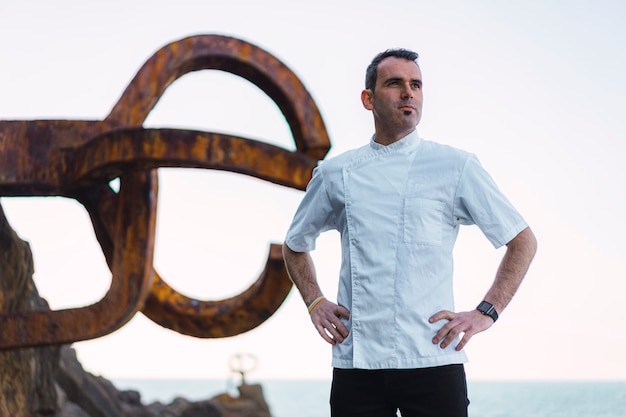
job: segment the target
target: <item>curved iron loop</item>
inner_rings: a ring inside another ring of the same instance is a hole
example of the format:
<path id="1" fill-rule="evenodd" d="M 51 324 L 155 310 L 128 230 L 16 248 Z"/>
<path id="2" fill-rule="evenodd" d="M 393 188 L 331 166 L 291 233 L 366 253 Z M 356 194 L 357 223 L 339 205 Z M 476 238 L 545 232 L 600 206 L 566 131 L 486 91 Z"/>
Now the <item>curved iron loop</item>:
<path id="1" fill-rule="evenodd" d="M 68 343 L 99 337 L 115 331 L 127 322 L 141 309 L 151 287 L 154 275 L 152 271 L 155 223 L 156 219 L 156 197 L 153 186 L 156 182 L 155 172 L 127 172 L 121 179 L 121 188 L 111 215 L 113 219 L 111 264 L 112 280 L 110 288 L 104 297 L 97 303 L 84 307 L 50 311 L 26 311 L 9 313 L 0 315 L 0 349 L 18 348 L 33 346 Z"/>
<path id="2" fill-rule="evenodd" d="M 155 53 L 139 71 L 105 121 L 112 124 L 133 125 L 143 121 L 166 89 L 175 79 L 189 72 L 204 69 L 218 69 L 241 76 L 255 84 L 272 98 L 284 114 L 294 136 L 298 153 L 279 152 L 279 158 L 264 159 L 271 148 L 273 156 L 279 148 L 239 138 L 230 137 L 232 146 L 227 146 L 219 139 L 219 135 L 211 134 L 214 142 L 221 145 L 209 147 L 214 151 L 213 166 L 201 165 L 206 168 L 226 169 L 249 174 L 284 185 L 304 189 L 318 160 L 324 158 L 330 147 L 330 142 L 317 106 L 298 78 L 283 64 L 267 52 L 251 44 L 232 38 L 221 36 L 195 36 L 171 43 Z M 220 332 L 231 335 L 243 330 L 229 330 L 227 322 L 223 322 L 223 328 L 210 329 L 219 323 L 208 315 L 201 315 L 205 322 L 201 324 L 200 317 L 191 315 L 184 305 L 196 305 L 196 311 L 212 311 L 217 304 L 223 312 L 225 308 L 232 317 L 245 315 L 247 310 L 255 308 L 246 304 L 252 300 L 242 294 L 240 303 L 224 300 L 220 302 L 193 300 L 177 292 L 160 278 L 149 293 L 147 316 L 162 326 L 171 328 L 175 322 L 177 331 L 198 337 L 213 337 Z M 292 177 L 286 182 L 284 178 L 275 181 L 267 176 L 270 172 L 272 177 L 290 172 L 277 169 L 285 165 L 306 166 L 306 171 Z M 263 284 L 263 280 L 280 279 L 280 275 L 262 274 L 252 287 L 272 288 Z M 206 153 L 200 157 L 207 159 L 206 151 L 208 144 L 192 148 Z M 250 149 L 253 142 L 259 151 L 247 152 L 242 149 L 242 145 Z M 160 144 L 153 149 L 162 149 L 164 141 L 157 138 L 153 141 Z M 265 292 L 257 301 L 272 300 Z M 291 287 L 291 282 L 284 273 L 284 285 Z M 164 293 L 174 302 L 166 303 L 163 299 Z M 280 306 L 278 302 L 272 312 Z M 261 323 L 263 319 L 246 331 Z M 236 143 L 241 147 L 234 150 Z M 126 107 L 133 108 L 129 113 Z M 261 170 L 261 166 L 269 168 Z"/>
<path id="3" fill-rule="evenodd" d="M 109 124 L 119 126 L 136 126 L 142 124 L 168 86 L 186 73 L 206 69 L 222 70 L 247 79 L 267 94 L 277 105 L 284 115 L 293 134 L 297 150 L 316 160 L 322 160 L 330 148 L 330 141 L 321 115 L 314 101 L 298 77 L 284 64 L 268 52 L 247 42 L 231 37 L 216 35 L 199 35 L 185 38 L 171 43 L 158 50 L 142 67 L 131 82 L 105 120 Z"/>
<path id="4" fill-rule="evenodd" d="M 269 318 L 280 307 L 292 288 L 292 283 L 287 275 L 282 256 L 282 244 L 271 244 L 266 265 L 260 276 L 248 289 L 234 297 L 219 301 L 204 301 L 200 302 L 174 291 L 155 274 L 155 280 L 142 312 L 148 317 L 162 326 L 183 334 L 203 338 L 219 338 L 237 335 L 255 328 Z"/>

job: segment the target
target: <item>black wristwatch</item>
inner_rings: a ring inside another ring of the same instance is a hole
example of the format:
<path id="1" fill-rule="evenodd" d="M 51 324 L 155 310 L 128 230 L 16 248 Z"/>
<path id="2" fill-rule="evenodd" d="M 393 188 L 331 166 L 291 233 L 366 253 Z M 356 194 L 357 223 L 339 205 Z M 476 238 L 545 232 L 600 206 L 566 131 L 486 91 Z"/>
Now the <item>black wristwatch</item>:
<path id="1" fill-rule="evenodd" d="M 498 314 L 494 306 L 490 303 L 486 301 L 482 301 L 476 308 L 479 312 L 492 318 L 494 322 L 496 322 L 498 318 Z"/>

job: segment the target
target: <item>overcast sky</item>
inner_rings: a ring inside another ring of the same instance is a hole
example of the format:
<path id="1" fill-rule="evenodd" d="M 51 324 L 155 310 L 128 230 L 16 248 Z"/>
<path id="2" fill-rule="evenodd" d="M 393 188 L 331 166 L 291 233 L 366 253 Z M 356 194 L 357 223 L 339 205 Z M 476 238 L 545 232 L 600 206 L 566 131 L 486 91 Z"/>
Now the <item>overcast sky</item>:
<path id="1" fill-rule="evenodd" d="M 540 249 L 523 286 L 496 326 L 474 338 L 467 347 L 469 379 L 626 379 L 624 295 L 626 291 L 625 155 L 626 65 L 626 4 L 620 1 L 414 1 L 311 1 L 306 6 L 294 1 L 100 1 L 29 1 L 0 3 L 0 119 L 103 119 L 136 72 L 151 55 L 167 43 L 195 34 L 224 34 L 251 42 L 277 56 L 300 77 L 320 108 L 332 142 L 331 156 L 366 143 L 373 131 L 371 116 L 359 103 L 365 68 L 375 53 L 393 46 L 418 50 L 424 81 L 424 114 L 418 130 L 422 137 L 473 151 L 535 230 Z M 303 193 L 239 175 L 212 171 L 161 169 L 155 268 L 175 289 L 200 299 L 219 299 L 238 293 L 256 279 L 265 262 L 269 242 L 280 243 Z M 271 320 L 247 334 L 222 340 L 201 340 L 182 336 L 154 324 L 140 314 L 115 334 L 74 345 L 86 370 L 109 377 L 225 378 L 231 354 L 245 352 L 258 356 L 259 366 L 250 378 L 330 378 L 330 348 L 313 329 L 301 298 L 295 290 Z M 84 209 L 72 200 L 57 198 L 1 198 L 10 223 L 33 250 L 38 288 L 54 309 L 81 306 L 100 300 L 108 288 L 110 277 Z M 229 132 L 295 149 L 289 130 L 277 107 L 252 84 L 229 74 L 204 70 L 181 78 L 168 89 L 144 125 Z M 476 228 L 463 228 L 454 254 L 457 309 L 474 309 L 489 286 L 503 252 L 494 250 Z M 338 234 L 329 233 L 320 238 L 315 256 L 321 285 L 329 298 L 335 297 L 339 259 Z"/>

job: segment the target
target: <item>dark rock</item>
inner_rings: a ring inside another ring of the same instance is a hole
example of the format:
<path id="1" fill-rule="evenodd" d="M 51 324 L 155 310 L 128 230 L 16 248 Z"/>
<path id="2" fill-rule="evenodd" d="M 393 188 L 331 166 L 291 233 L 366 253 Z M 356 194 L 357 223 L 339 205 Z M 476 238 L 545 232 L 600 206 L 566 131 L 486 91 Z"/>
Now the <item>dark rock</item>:
<path id="1" fill-rule="evenodd" d="M 118 397 L 121 402 L 130 406 L 140 406 L 141 404 L 141 396 L 139 392 L 137 391 L 132 390 L 129 390 L 125 391 L 120 391 Z"/>
<path id="2" fill-rule="evenodd" d="M 58 347 L 37 347 L 0 351 L 0 416 L 23 417 L 49 417 L 55 415 L 57 401 L 53 375 L 58 362 Z M 40 297 L 32 278 L 34 268 L 30 246 L 18 237 L 7 221 L 1 205 L 0 208 L 0 312 L 5 313 L 20 311 L 48 309 L 48 304 Z"/>
<path id="3" fill-rule="evenodd" d="M 118 401 L 119 392 L 115 388 L 111 382 L 101 377 L 97 377 L 85 371 L 79 362 L 76 357 L 75 351 L 68 346 L 61 347 L 61 360 L 57 371 L 56 380 L 59 385 L 64 392 L 68 400 L 78 405 L 91 417 L 125 417 Z"/>
<path id="4" fill-rule="evenodd" d="M 180 417 L 222 417 L 222 415 L 216 407 L 215 405 L 208 401 L 201 401 L 199 402 L 191 403 L 180 415 Z"/>
<path id="5" fill-rule="evenodd" d="M 271 417 L 270 409 L 264 398 L 262 387 L 256 384 L 243 384 L 238 387 L 240 393 L 240 397 L 233 397 L 228 394 L 221 394 L 210 400 L 221 412 L 223 417 Z"/>

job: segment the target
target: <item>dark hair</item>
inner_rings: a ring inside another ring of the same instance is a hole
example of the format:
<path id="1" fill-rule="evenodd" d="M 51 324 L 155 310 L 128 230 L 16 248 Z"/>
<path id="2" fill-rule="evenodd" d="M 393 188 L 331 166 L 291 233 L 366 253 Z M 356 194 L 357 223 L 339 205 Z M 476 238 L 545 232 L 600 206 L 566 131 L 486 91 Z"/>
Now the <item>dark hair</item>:
<path id="1" fill-rule="evenodd" d="M 417 66 L 418 53 L 407 49 L 399 48 L 397 49 L 389 49 L 376 55 L 367 68 L 365 80 L 365 88 L 374 91 L 377 78 L 377 71 L 379 63 L 386 58 L 393 57 L 404 59 L 415 62 Z"/>

